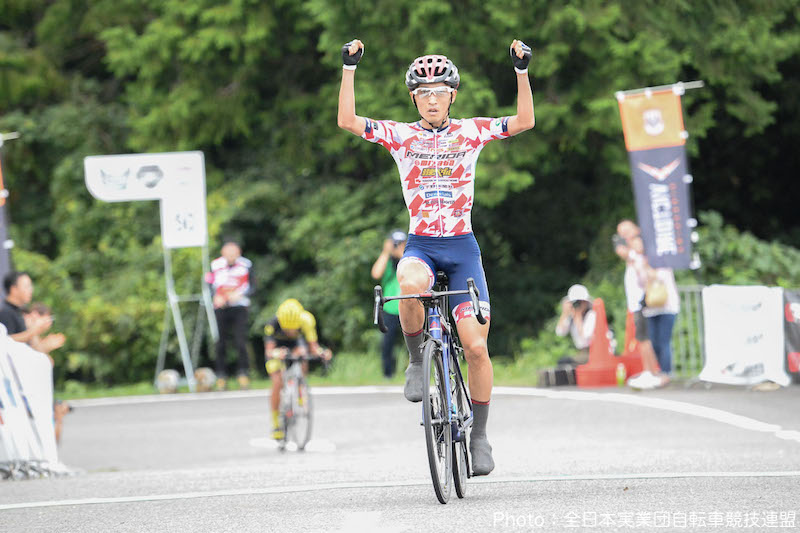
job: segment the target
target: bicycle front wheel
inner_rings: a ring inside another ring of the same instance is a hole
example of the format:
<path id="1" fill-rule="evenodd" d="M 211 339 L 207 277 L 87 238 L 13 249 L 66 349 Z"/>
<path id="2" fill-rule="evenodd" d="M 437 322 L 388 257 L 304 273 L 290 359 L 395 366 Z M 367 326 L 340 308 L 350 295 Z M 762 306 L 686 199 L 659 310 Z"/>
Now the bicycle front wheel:
<path id="1" fill-rule="evenodd" d="M 448 502 L 451 490 L 452 468 L 452 433 L 448 418 L 447 391 L 449 377 L 444 374 L 441 351 L 438 344 L 433 341 L 428 341 L 423 347 L 423 374 L 424 378 L 423 403 L 423 423 L 425 431 L 427 453 L 434 490 L 440 503 L 444 504 Z"/>
<path id="2" fill-rule="evenodd" d="M 454 349 L 450 367 L 451 377 L 450 383 L 451 389 L 451 397 L 456 407 L 457 415 L 456 426 L 460 434 L 461 438 L 453 443 L 453 475 L 455 488 L 458 498 L 464 498 L 466 494 L 466 485 L 469 467 L 467 451 L 468 446 L 466 422 L 471 414 L 470 400 L 462 376 L 458 358 Z"/>
<path id="3" fill-rule="evenodd" d="M 288 435 L 297 446 L 298 450 L 303 450 L 309 441 L 311 436 L 312 424 L 312 401 L 310 393 L 310 388 L 304 377 L 298 377 L 295 382 L 295 389 L 292 395 L 291 407 L 292 413 L 292 422 Z"/>

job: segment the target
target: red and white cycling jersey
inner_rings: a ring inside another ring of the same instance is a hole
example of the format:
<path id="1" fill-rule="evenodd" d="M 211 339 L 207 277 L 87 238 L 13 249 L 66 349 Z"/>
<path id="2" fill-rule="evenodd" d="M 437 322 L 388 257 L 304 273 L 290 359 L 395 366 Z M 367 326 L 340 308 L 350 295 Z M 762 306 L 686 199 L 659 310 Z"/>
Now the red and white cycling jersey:
<path id="1" fill-rule="evenodd" d="M 211 285 L 215 295 L 219 295 L 226 296 L 232 292 L 239 291 L 242 293 L 243 297 L 235 302 L 226 304 L 231 307 L 238 306 L 250 306 L 250 301 L 248 297 L 253 291 L 252 276 L 251 277 L 252 262 L 244 257 L 237 258 L 234 264 L 230 265 L 224 257 L 218 257 L 210 263 L 211 272 L 206 273 L 205 278 L 206 282 Z"/>
<path id="2" fill-rule="evenodd" d="M 473 206 L 475 170 L 478 157 L 483 147 L 490 141 L 509 137 L 508 128 L 508 117 L 492 118 L 451 119 L 450 124 L 441 131 L 427 130 L 418 123 L 400 123 L 386 120 L 378 121 L 367 119 L 366 129 L 362 137 L 368 141 L 382 145 L 390 151 L 399 169 L 405 201 L 410 215 L 409 233 L 424 236 L 445 237 L 469 234 L 472 230 L 470 214 Z"/>

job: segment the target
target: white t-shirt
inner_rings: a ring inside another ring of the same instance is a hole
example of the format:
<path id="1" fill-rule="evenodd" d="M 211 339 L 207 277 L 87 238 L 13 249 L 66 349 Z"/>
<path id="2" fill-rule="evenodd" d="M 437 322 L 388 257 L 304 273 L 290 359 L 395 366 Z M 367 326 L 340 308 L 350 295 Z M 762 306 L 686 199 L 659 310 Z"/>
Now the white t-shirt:
<path id="1" fill-rule="evenodd" d="M 570 318 L 566 327 L 560 328 L 558 323 L 556 329 L 557 336 L 565 336 L 569 331 L 576 349 L 581 350 L 589 347 L 593 338 L 596 322 L 596 312 L 590 308 L 584 316 L 581 330 L 578 329 L 573 319 Z"/>
<path id="2" fill-rule="evenodd" d="M 624 285 L 626 296 L 628 311 L 634 313 L 642 309 L 641 303 L 645 293 L 645 289 L 643 285 L 643 281 L 640 277 L 640 273 L 644 265 L 644 260 L 643 256 L 633 251 L 629 255 L 630 259 L 626 264 L 626 268 L 624 278 Z"/>

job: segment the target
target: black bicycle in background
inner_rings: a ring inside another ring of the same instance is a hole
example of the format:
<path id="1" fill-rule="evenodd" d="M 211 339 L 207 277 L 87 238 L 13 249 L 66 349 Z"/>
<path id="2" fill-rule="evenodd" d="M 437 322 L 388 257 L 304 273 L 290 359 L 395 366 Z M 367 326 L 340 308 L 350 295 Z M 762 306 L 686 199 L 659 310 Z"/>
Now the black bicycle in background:
<path id="1" fill-rule="evenodd" d="M 280 358 L 285 360 L 288 368 L 284 371 L 279 408 L 279 418 L 284 437 L 278 444 L 282 452 L 289 448 L 303 451 L 311 438 L 313 415 L 311 390 L 306 375 L 305 367 L 310 360 L 321 360 L 326 370 L 328 362 L 316 355 L 304 354 L 291 354 L 288 349 L 277 348 L 282 351 Z"/>
<path id="2" fill-rule="evenodd" d="M 479 293 L 472 278 L 467 280 L 467 290 L 448 291 L 448 281 L 444 272 L 437 272 L 437 282 L 433 292 L 384 298 L 381 286 L 374 287 L 374 323 L 385 333 L 381 310 L 385 302 L 403 299 L 418 299 L 426 309 L 424 328 L 425 339 L 421 347 L 423 358 L 423 375 L 428 377 L 423 384 L 422 416 L 429 464 L 434 490 L 440 503 L 444 504 L 448 502 L 453 484 L 459 499 L 466 495 L 466 479 L 472 476 L 468 451 L 468 431 L 473 421 L 472 405 L 459 363 L 463 358 L 463 351 L 454 328 L 449 321 L 448 296 L 469 294 L 479 322 L 484 325 L 487 321 L 480 312 Z"/>

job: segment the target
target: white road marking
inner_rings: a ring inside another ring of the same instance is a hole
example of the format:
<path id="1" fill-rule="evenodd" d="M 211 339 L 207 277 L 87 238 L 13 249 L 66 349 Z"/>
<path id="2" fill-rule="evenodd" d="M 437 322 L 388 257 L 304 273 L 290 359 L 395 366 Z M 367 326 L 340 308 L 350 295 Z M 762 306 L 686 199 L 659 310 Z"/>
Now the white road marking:
<path id="1" fill-rule="evenodd" d="M 258 397 L 268 398 L 270 394 L 268 389 L 256 389 L 245 391 L 226 391 L 198 393 L 183 393 L 175 394 L 131 396 L 68 400 L 75 407 L 97 407 L 142 404 L 180 402 L 211 400 L 227 400 Z M 348 387 L 342 386 L 340 387 L 312 387 L 313 394 L 319 396 L 338 395 L 380 394 L 378 393 L 395 394 L 402 392 L 402 388 L 397 386 L 366 386 Z"/>
<path id="2" fill-rule="evenodd" d="M 398 481 L 374 482 L 370 481 L 303 485 L 221 490 L 217 491 L 172 493 L 121 497 L 74 499 L 17 503 L 0 505 L 0 511 L 22 509 L 73 506 L 118 504 L 223 497 L 284 494 L 336 490 L 377 488 L 394 488 L 420 486 L 430 486 L 430 480 Z M 785 471 L 751 472 L 693 472 L 613 474 L 521 477 L 476 478 L 469 480 L 470 484 L 533 483 L 544 482 L 674 479 L 697 478 L 779 478 L 800 477 L 800 471 Z"/>
<path id="3" fill-rule="evenodd" d="M 518 387 L 495 387 L 492 395 L 504 395 L 541 397 L 550 399 L 617 403 L 666 411 L 698 417 L 726 424 L 743 429 L 760 432 L 772 433 L 780 439 L 800 442 L 800 432 L 783 428 L 776 424 L 771 424 L 723 410 L 680 401 L 655 398 L 643 395 L 624 394 L 615 392 L 604 392 Z M 69 401 L 76 407 L 110 406 L 149 403 L 233 399 L 270 396 L 268 390 L 250 390 L 201 393 L 187 393 L 172 395 L 159 395 L 90 399 Z M 312 389 L 315 396 L 366 395 L 371 394 L 401 394 L 402 388 L 398 386 L 360 386 L 358 387 L 316 387 Z"/>
<path id="4" fill-rule="evenodd" d="M 656 398 L 639 395 L 605 392 L 554 390 L 533 388 L 511 387 L 496 387 L 492 394 L 503 394 L 540 397 L 562 400 L 568 400 L 616 403 L 662 410 L 699 417 L 731 425 L 743 429 L 762 432 L 777 432 L 781 430 L 781 426 L 767 423 L 719 409 L 702 406 L 686 402 Z"/>
<path id="5" fill-rule="evenodd" d="M 307 453 L 333 453 L 336 449 L 336 445 L 332 441 L 325 439 L 312 439 L 307 443 L 304 451 Z M 255 438 L 250 439 L 249 443 L 251 447 L 257 448 L 277 450 L 279 449 L 278 443 L 273 439 L 265 437 Z M 288 447 L 287 447 L 287 451 L 296 451 Z"/>

